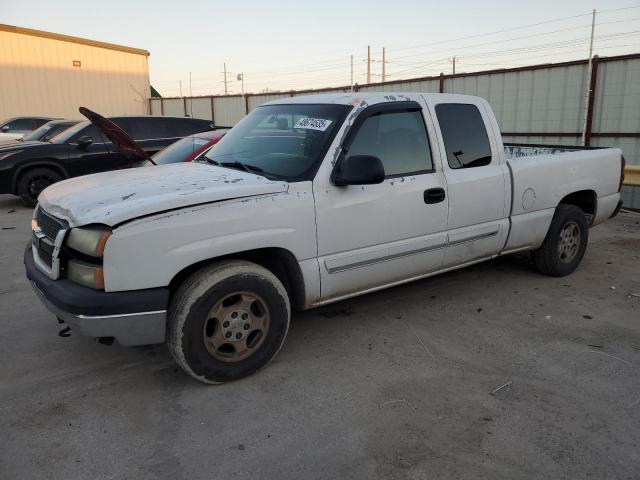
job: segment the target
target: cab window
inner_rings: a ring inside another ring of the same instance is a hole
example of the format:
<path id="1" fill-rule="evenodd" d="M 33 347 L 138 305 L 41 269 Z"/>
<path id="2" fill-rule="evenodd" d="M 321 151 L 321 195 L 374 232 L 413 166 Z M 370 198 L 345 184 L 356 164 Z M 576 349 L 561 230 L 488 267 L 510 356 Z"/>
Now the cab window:
<path id="1" fill-rule="evenodd" d="M 485 125 L 480 112 L 476 106 L 471 104 L 438 104 L 435 109 L 441 131 L 450 168 L 455 169 L 480 167 L 490 165 L 492 157 L 490 144 Z"/>
<path id="2" fill-rule="evenodd" d="M 390 177 L 422 173 L 434 170 L 427 132 L 421 110 L 417 109 L 383 111 L 369 116 L 359 128 L 349 148 L 348 155 L 369 155 L 377 157 L 381 160 L 384 167 L 386 177 Z"/>

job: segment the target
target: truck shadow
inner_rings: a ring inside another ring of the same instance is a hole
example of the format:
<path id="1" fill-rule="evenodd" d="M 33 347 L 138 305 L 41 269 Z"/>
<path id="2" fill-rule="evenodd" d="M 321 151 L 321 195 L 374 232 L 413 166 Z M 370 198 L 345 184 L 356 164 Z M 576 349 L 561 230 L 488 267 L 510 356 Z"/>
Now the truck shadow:
<path id="1" fill-rule="evenodd" d="M 504 273 L 526 280 L 530 277 L 541 277 L 530 266 L 530 258 L 528 253 L 520 253 L 501 257 L 485 262 L 396 286 L 338 302 L 294 315 L 294 320 L 301 320 L 309 316 L 317 316 L 325 318 L 347 317 L 352 315 L 360 308 L 365 306 L 369 308 L 377 304 L 383 305 L 389 302 L 403 302 L 410 297 L 414 301 L 424 301 L 433 300 L 440 295 L 451 296 L 452 291 L 457 291 L 461 288 L 468 287 L 470 283 L 479 286 L 488 278 L 492 278 L 492 282 L 487 283 L 487 288 L 492 288 L 495 282 L 499 282 Z"/>

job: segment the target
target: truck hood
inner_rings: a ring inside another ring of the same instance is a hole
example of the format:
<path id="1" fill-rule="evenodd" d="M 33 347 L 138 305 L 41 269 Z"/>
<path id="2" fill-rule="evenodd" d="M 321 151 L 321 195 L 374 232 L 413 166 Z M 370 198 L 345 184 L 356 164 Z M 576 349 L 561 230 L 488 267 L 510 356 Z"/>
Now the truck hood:
<path id="1" fill-rule="evenodd" d="M 113 226 L 138 217 L 199 204 L 209 203 L 231 199 L 284 192 L 288 189 L 288 182 L 274 181 L 251 173 L 198 163 L 179 163 L 149 168 L 141 168 L 99 173 L 70 179 L 51 185 L 42 192 L 38 199 L 40 207 L 56 217 L 65 219 L 71 227 L 96 223 Z"/>

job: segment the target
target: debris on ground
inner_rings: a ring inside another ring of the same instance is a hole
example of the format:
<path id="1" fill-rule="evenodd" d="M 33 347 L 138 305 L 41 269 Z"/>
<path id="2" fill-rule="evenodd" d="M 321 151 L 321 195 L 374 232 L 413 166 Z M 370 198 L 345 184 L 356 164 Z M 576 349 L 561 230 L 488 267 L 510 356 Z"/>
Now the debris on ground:
<path id="1" fill-rule="evenodd" d="M 498 387 L 490 392 L 490 395 L 494 395 L 501 390 L 512 385 L 513 381 L 511 380 L 506 383 Z"/>
<path id="2" fill-rule="evenodd" d="M 406 405 L 408 407 L 414 412 L 416 411 L 415 407 L 405 399 L 404 398 L 402 399 L 390 400 L 379 405 L 379 409 L 387 405 L 399 403 Z"/>
<path id="3" fill-rule="evenodd" d="M 593 319 L 593 316 L 586 314 L 585 314 L 581 316 L 585 319 Z"/>
<path id="4" fill-rule="evenodd" d="M 598 354 L 603 355 L 616 360 L 627 365 L 629 367 L 633 368 L 633 365 L 628 361 L 617 356 L 604 352 L 593 350 L 587 350 L 586 352 L 590 353 L 594 353 Z"/>
<path id="5" fill-rule="evenodd" d="M 2 230 L 15 230 L 16 227 L 2 227 Z"/>
<path id="6" fill-rule="evenodd" d="M 7 212 L 8 213 L 13 213 L 17 210 L 14 209 L 12 209 Z"/>

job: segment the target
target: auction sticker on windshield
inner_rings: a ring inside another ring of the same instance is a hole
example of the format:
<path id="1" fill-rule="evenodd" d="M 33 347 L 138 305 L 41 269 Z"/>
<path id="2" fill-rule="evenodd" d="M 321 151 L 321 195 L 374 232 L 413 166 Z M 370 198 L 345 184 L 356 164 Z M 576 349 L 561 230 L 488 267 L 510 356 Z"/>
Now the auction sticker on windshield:
<path id="1" fill-rule="evenodd" d="M 302 118 L 294 125 L 294 129 L 311 129 L 315 130 L 324 131 L 329 127 L 332 122 L 331 120 L 315 118 L 309 117 L 305 117 L 307 118 Z"/>

